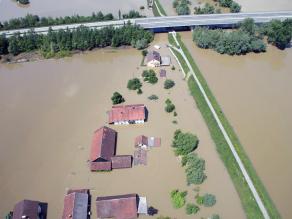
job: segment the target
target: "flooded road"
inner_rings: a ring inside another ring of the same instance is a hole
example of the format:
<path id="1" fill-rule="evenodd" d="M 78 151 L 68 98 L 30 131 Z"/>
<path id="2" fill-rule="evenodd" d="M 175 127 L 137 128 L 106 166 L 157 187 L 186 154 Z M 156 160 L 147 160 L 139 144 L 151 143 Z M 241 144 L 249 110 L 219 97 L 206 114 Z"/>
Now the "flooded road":
<path id="1" fill-rule="evenodd" d="M 188 190 L 188 202 L 194 202 L 194 187 L 186 185 L 185 174 L 173 152 L 170 146 L 174 131 L 178 128 L 197 134 L 200 141 L 197 153 L 206 160 L 206 173 L 208 178 L 200 187 L 200 194 L 209 193 L 216 194 L 217 204 L 211 208 L 201 208 L 198 218 L 207 217 L 214 213 L 218 213 L 223 218 L 245 218 L 237 193 L 217 153 L 201 114 L 196 107 L 181 73 L 177 70 L 172 71 L 167 67 L 167 76 L 176 81 L 176 86 L 169 91 L 164 90 L 162 78 L 156 85 L 143 84 L 143 94 L 139 95 L 126 89 L 127 80 L 135 76 L 140 77 L 142 70 L 139 65 L 141 61 L 141 52 L 133 49 L 113 50 L 105 49 L 58 60 L 47 60 L 22 64 L 0 65 L 0 130 L 1 134 L 0 143 L 0 192 L 2 199 L 0 206 L 0 219 L 13 208 L 14 203 L 24 198 L 45 201 L 49 203 L 48 210 L 48 219 L 61 218 L 64 194 L 68 188 L 87 188 L 91 189 L 93 205 L 97 196 L 131 193 L 137 193 L 142 196 L 146 196 L 149 204 L 159 210 L 159 215 L 171 216 L 178 219 L 192 218 L 195 216 L 186 216 L 184 208 L 176 210 L 171 206 L 169 194 L 172 189 Z M 134 148 L 134 138 L 141 134 L 162 137 L 162 147 L 151 150 L 148 154 L 148 165 L 135 167 L 130 169 L 116 170 L 110 173 L 90 173 L 87 163 L 93 131 L 105 124 L 107 119 L 106 112 L 111 106 L 110 97 L 114 91 L 120 92 L 126 100 L 126 104 L 145 103 L 149 112 L 149 121 L 143 125 L 119 126 L 110 126 L 118 131 L 117 154 L 133 154 Z M 174 116 L 164 112 L 164 102 L 169 97 L 176 106 L 178 124 L 173 124 Z M 163 45 L 167 40 L 167 34 L 156 35 L 156 43 Z M 152 94 L 159 95 L 159 100 L 155 102 L 146 99 Z M 165 48 L 160 50 L 162 55 L 169 55 L 169 51 Z M 92 218 L 96 218 L 95 205 L 92 209 Z"/>
<path id="2" fill-rule="evenodd" d="M 0 0 L 0 21 L 4 21 L 13 18 L 18 17 L 22 17 L 29 13 L 34 14 L 41 16 L 48 16 L 55 17 L 64 16 L 68 16 L 76 14 L 89 16 L 94 12 L 113 13 L 114 16 L 118 17 L 118 12 L 120 9 L 122 13 L 127 13 L 131 10 L 136 10 L 143 14 L 148 16 L 152 16 L 152 11 L 147 9 L 147 0 L 128 0 L 124 1 L 114 0 L 61 0 L 63 1 L 53 0 L 49 1 L 43 0 L 30 0 L 30 4 L 26 6 L 22 6 L 17 4 L 15 0 Z M 144 6 L 146 8 L 143 10 L 139 10 L 140 6 Z"/>
<path id="3" fill-rule="evenodd" d="M 190 31 L 183 34 L 183 39 L 195 59 L 215 96 L 234 129 L 253 164 L 258 174 L 262 180 L 280 212 L 283 218 L 290 218 L 292 212 L 290 199 L 292 195 L 292 171 L 289 167 L 292 159 L 292 136 L 290 132 L 292 128 L 292 118 L 291 114 L 292 110 L 292 70 L 292 49 L 287 49 L 283 51 L 279 50 L 275 47 L 269 46 L 267 52 L 262 54 L 250 54 L 243 56 L 233 56 L 221 55 L 209 50 L 203 50 L 196 47 L 192 42 Z"/>

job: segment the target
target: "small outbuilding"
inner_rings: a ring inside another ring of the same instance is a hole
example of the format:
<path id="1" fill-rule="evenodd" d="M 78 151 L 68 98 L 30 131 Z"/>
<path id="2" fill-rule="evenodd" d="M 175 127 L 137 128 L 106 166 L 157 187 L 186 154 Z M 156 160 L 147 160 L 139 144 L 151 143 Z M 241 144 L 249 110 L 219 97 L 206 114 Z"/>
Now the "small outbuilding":
<path id="1" fill-rule="evenodd" d="M 166 77 L 166 70 L 165 69 L 162 69 L 159 71 L 160 77 Z"/>
<path id="2" fill-rule="evenodd" d="M 67 194 L 64 199 L 64 205 L 62 219 L 88 219 L 89 211 L 89 190 L 85 189 L 80 189 L 82 190 L 69 190 Z"/>
<path id="3" fill-rule="evenodd" d="M 146 151 L 142 149 L 137 149 L 139 150 L 134 151 L 134 158 L 133 162 L 135 166 L 138 165 L 147 165 L 147 151 Z"/>
<path id="4" fill-rule="evenodd" d="M 161 145 L 161 139 L 156 137 L 148 137 L 143 135 L 139 135 L 141 136 L 136 137 L 135 142 L 135 147 L 142 147 L 140 148 L 145 149 L 153 147 L 160 147 Z"/>
<path id="5" fill-rule="evenodd" d="M 47 203 L 40 202 L 38 201 L 26 200 L 22 200 L 15 205 L 13 211 L 13 215 L 12 219 L 20 219 L 27 218 L 31 219 L 46 218 L 47 214 Z"/>
<path id="6" fill-rule="evenodd" d="M 138 210 L 138 214 L 141 214 L 148 215 L 148 208 L 147 201 L 146 197 L 141 197 L 140 195 L 139 199 Z"/>
<path id="7" fill-rule="evenodd" d="M 124 195 L 111 196 L 101 197 L 97 197 L 96 202 L 96 208 L 97 218 L 105 218 L 126 219 L 133 219 L 137 218 L 138 214 L 138 198 L 137 194 L 128 194 Z"/>

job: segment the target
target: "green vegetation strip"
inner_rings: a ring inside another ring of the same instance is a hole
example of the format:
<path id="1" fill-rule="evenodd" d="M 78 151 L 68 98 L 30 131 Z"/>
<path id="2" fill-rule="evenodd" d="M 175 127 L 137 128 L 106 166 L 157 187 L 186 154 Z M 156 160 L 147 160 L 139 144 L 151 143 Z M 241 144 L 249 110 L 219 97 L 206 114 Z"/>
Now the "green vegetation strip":
<path id="1" fill-rule="evenodd" d="M 227 169 L 231 177 L 238 192 L 247 217 L 252 219 L 257 218 L 264 218 L 241 172 L 233 155 L 209 108 L 198 86 L 193 77 L 190 77 L 188 81 L 188 85 L 192 95 L 208 126 L 211 136 L 215 143 L 217 150 Z M 228 135 L 231 140 L 253 183 L 271 218 L 281 218 L 281 217 L 252 165 L 232 127 L 226 118 L 207 84 L 207 83 L 188 50 L 183 43 L 178 35 L 178 40 L 182 49 L 190 63 L 204 89 Z M 182 56 L 178 56 L 180 63 L 184 62 Z M 189 71 L 182 65 L 185 71 Z"/>
<path id="2" fill-rule="evenodd" d="M 167 16 L 166 12 L 165 11 L 159 1 L 160 0 L 154 0 L 153 5 L 153 12 L 154 16 Z M 161 14 L 159 12 L 160 10 Z"/>

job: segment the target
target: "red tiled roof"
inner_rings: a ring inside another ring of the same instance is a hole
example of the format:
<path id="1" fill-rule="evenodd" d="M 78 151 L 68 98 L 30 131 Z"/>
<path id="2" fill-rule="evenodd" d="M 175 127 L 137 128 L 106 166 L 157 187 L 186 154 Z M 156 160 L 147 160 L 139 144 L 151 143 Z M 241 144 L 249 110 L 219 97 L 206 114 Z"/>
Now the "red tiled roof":
<path id="1" fill-rule="evenodd" d="M 99 158 L 101 158 L 108 161 L 113 156 L 114 156 L 116 144 L 116 131 L 105 126 L 95 131 L 92 142 L 91 147 L 90 161 L 95 161 Z"/>
<path id="2" fill-rule="evenodd" d="M 98 162 L 91 162 L 90 165 L 90 170 L 93 171 L 108 171 L 112 169 L 112 165 L 111 161 L 100 161 Z"/>
<path id="3" fill-rule="evenodd" d="M 145 120 L 146 117 L 145 112 L 145 108 L 144 104 L 137 104 L 133 105 L 127 105 L 113 106 L 111 111 L 109 111 L 109 122 L 110 124 L 115 122 L 124 121 L 130 121 L 141 120 Z"/>
<path id="4" fill-rule="evenodd" d="M 136 194 L 129 194 L 125 195 L 113 196 L 101 197 L 97 197 L 96 202 L 97 217 L 100 218 L 106 218 L 125 219 L 132 219 L 137 218 L 137 207 L 138 203 L 137 199 L 138 199 Z"/>
<path id="5" fill-rule="evenodd" d="M 73 192 L 75 193 L 71 193 L 65 196 L 64 203 L 64 207 L 63 212 L 62 219 L 87 219 L 88 217 L 88 202 L 89 196 L 87 193 L 83 193 Z"/>
<path id="6" fill-rule="evenodd" d="M 13 219 L 20 219 L 23 217 L 21 216 L 26 216 L 30 219 L 38 219 L 38 214 L 39 206 L 40 202 L 36 201 L 28 200 L 23 200 L 19 202 L 14 206 L 13 215 Z"/>
<path id="7" fill-rule="evenodd" d="M 131 168 L 132 164 L 132 156 L 130 155 L 117 155 L 119 156 L 115 156 L 111 158 L 112 164 L 112 168 L 114 169 L 127 168 Z"/>

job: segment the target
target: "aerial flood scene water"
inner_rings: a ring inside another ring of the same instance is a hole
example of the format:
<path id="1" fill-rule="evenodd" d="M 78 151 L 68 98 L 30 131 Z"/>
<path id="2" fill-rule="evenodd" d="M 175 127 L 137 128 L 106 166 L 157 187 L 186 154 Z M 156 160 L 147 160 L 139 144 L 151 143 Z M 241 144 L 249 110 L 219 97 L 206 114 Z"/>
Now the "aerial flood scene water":
<path id="1" fill-rule="evenodd" d="M 292 3 L 288 0 L 275 1 L 209 0 L 167 0 L 87 1 L 0 0 L 0 193 L 2 197 L 0 204 L 0 218 L 11 219 L 31 218 L 58 219 L 83 219 L 106 218 L 129 219 L 139 218 L 168 219 L 186 219 L 190 218 L 223 219 L 291 218 L 292 172 L 290 165 L 292 158 L 292 116 L 292 62 Z M 261 11 L 274 12 L 288 11 L 261 22 L 247 18 L 237 25 L 212 25 L 220 14 L 236 16 L 240 13 Z M 178 15 L 210 14 L 210 18 L 194 22 L 190 29 Z M 66 24 L 106 21 L 103 27 L 67 29 Z M 52 18 L 49 25 L 42 19 L 5 22 L 15 18 L 23 17 L 29 14 Z M 126 22 L 127 18 L 143 20 L 143 17 L 157 17 L 137 26 Z M 59 30 L 34 32 L 33 27 L 60 25 Z M 78 15 L 87 16 L 86 20 L 77 16 L 73 19 L 60 22 L 57 17 Z M 110 18 L 93 16 L 92 12 L 112 13 Z M 123 26 L 112 26 L 112 21 L 125 18 Z M 18 33 L 23 28 L 31 28 L 30 33 L 22 35 Z M 171 15 L 174 21 L 159 21 L 159 15 L 166 19 Z M 212 22 L 198 29 L 202 22 Z M 17 32 L 10 35 L 9 29 Z"/>

